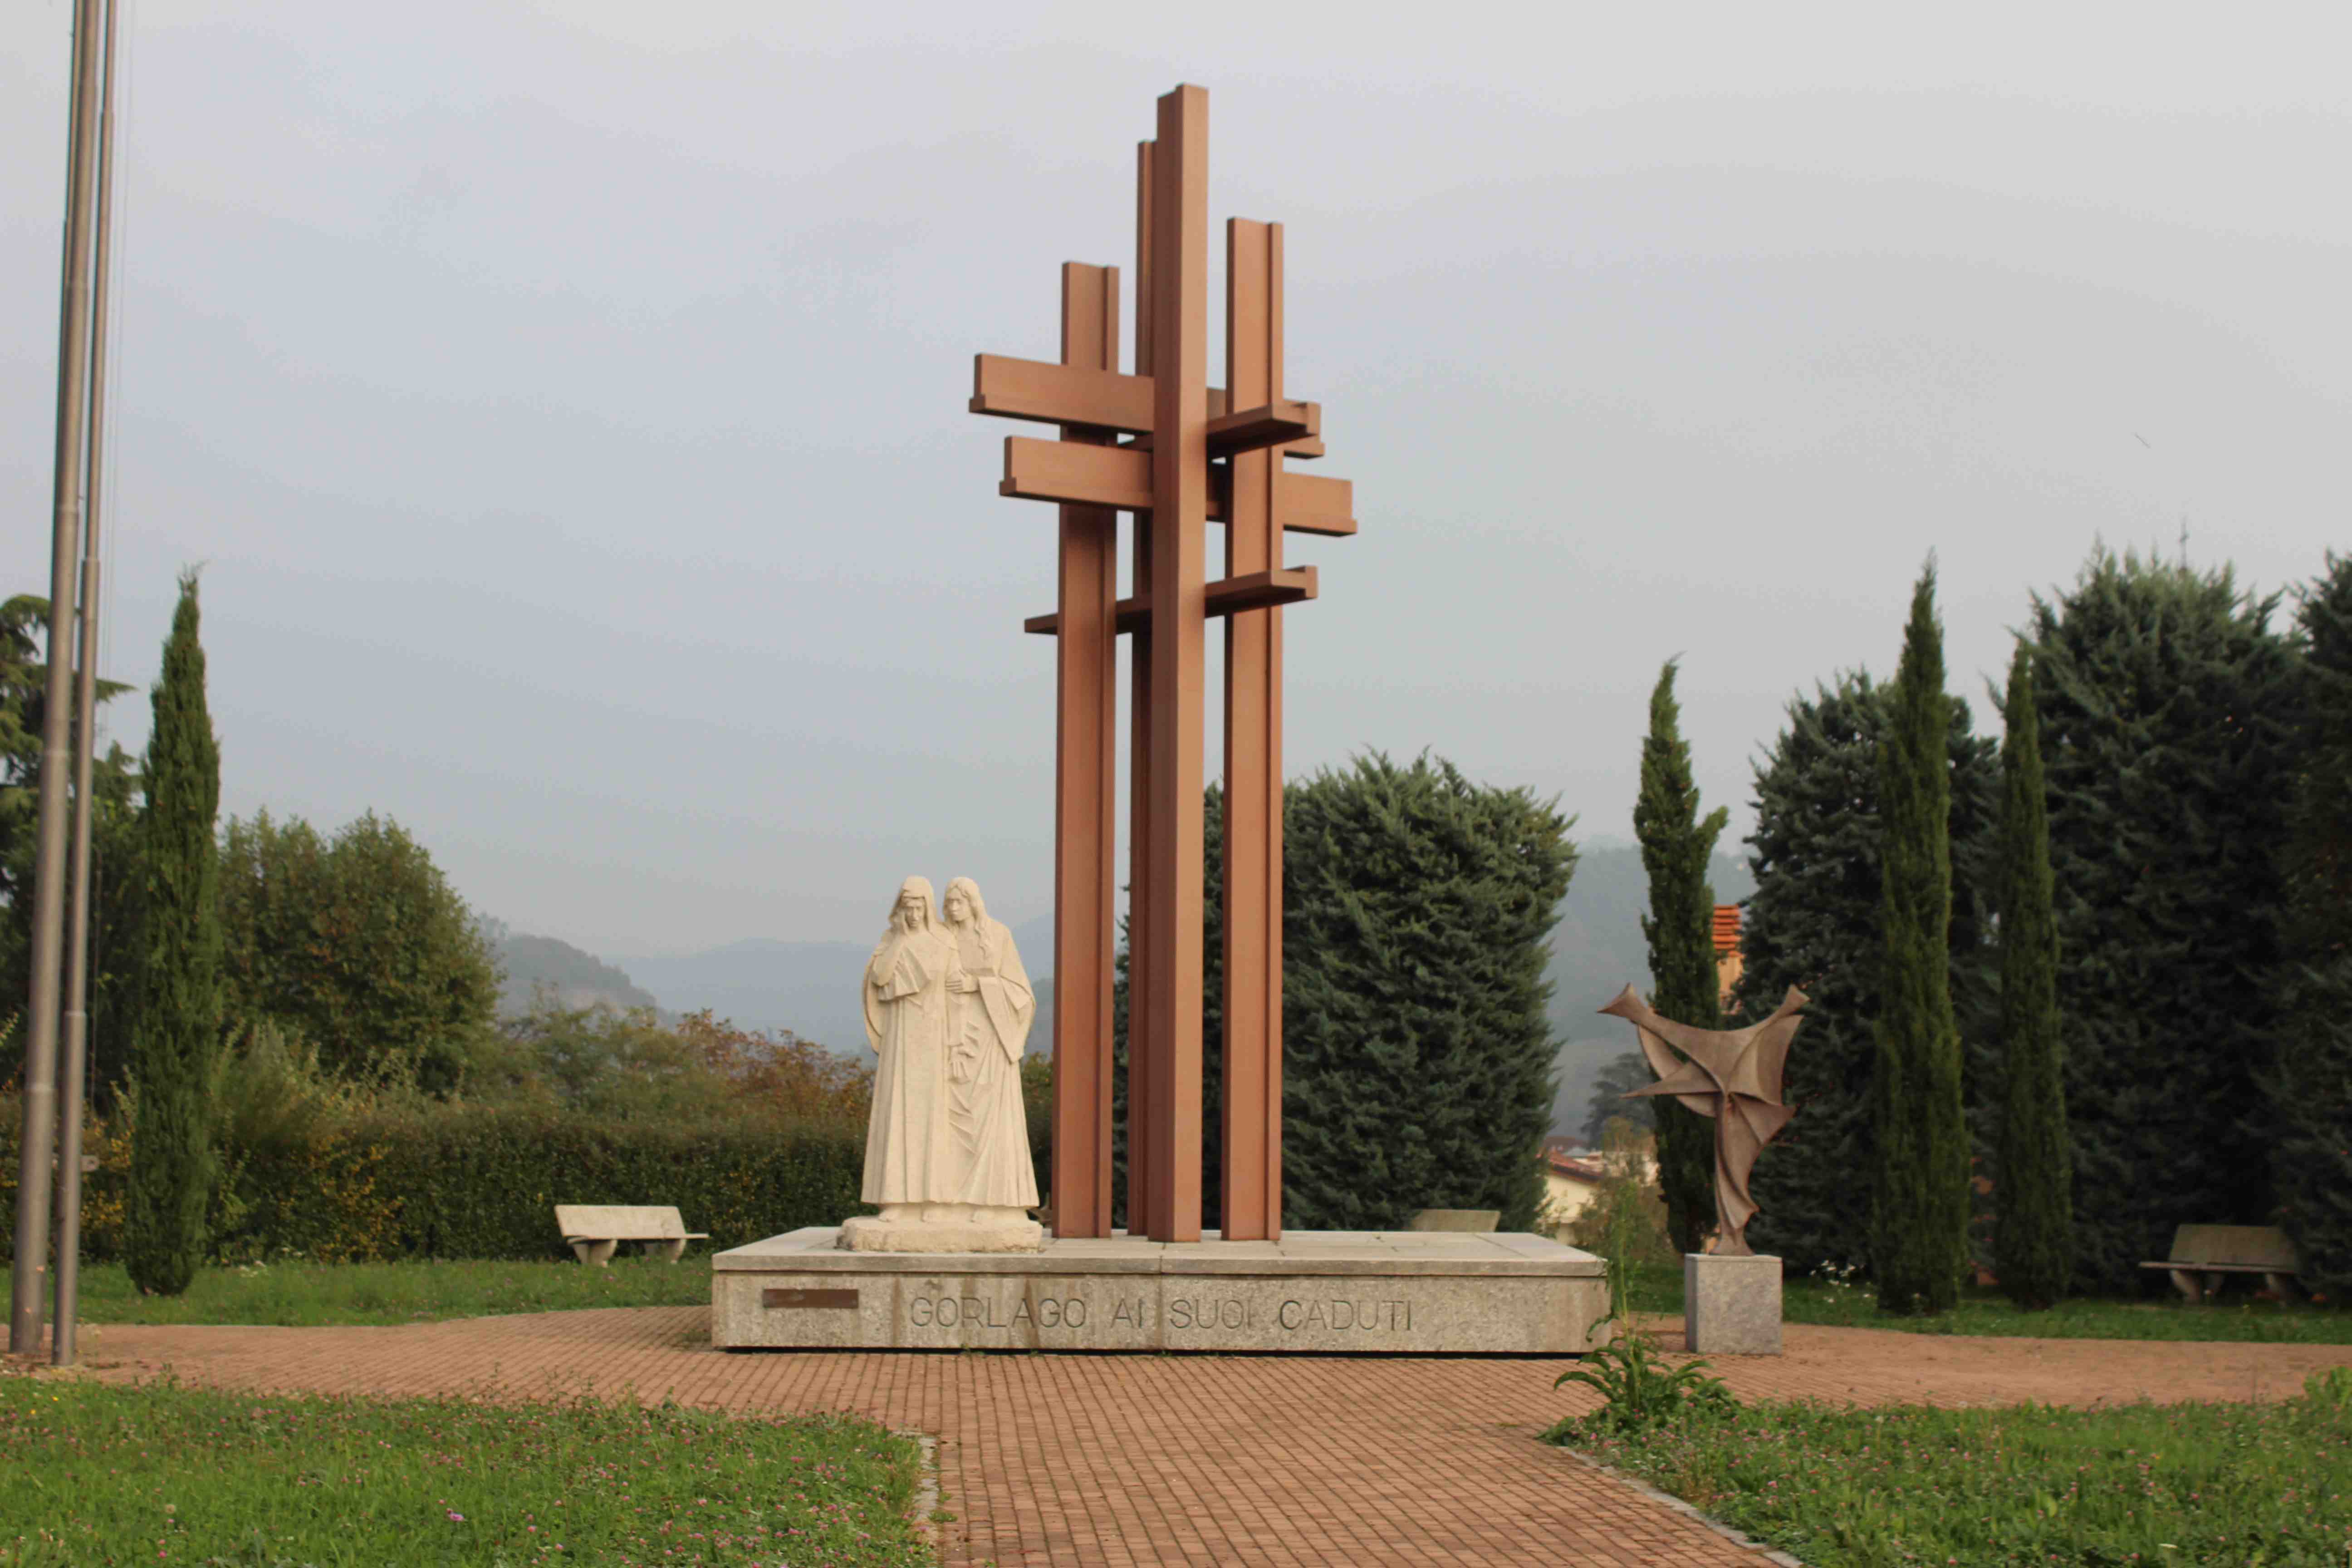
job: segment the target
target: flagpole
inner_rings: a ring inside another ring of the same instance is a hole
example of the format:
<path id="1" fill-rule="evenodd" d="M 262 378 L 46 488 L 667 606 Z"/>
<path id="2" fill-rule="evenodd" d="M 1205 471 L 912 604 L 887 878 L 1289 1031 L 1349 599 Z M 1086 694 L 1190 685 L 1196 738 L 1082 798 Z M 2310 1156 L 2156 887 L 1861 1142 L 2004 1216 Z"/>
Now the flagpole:
<path id="1" fill-rule="evenodd" d="M 114 179 L 113 141 L 117 0 L 104 0 L 104 27 L 90 318 L 86 499 L 80 548 L 80 596 L 75 722 L 75 784 L 71 838 L 72 921 L 68 933 L 62 1052 L 58 1063 L 58 1128 L 56 1201 L 57 1268 L 50 1352 L 53 1365 L 71 1366 L 77 1358 L 83 1106 L 87 1076 L 89 949 L 95 917 L 91 900 L 93 785 L 99 624 L 111 210 Z"/>
<path id="2" fill-rule="evenodd" d="M 99 50 L 92 21 L 97 0 L 76 0 L 58 365 L 59 383 L 53 486 L 52 565 L 30 980 L 23 1080 L 23 1128 L 12 1268 L 10 1351 L 22 1356 L 37 1353 L 44 1311 L 57 1107 L 56 1078 L 66 865 L 70 665 L 89 323 L 87 282 L 91 253 Z"/>

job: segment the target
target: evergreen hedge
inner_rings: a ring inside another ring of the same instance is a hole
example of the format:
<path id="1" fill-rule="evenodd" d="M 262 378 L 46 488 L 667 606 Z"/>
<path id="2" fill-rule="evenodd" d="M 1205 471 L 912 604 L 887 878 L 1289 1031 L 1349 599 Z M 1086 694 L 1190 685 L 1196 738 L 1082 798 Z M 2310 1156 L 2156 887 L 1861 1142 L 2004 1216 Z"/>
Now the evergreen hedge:
<path id="1" fill-rule="evenodd" d="M 2031 626 L 2062 963 L 2057 999 L 2067 1026 L 2066 1095 L 2072 1137 L 2078 1288 L 2106 1294 L 2163 1289 L 2162 1277 L 2137 1265 L 2166 1256 L 2175 1227 L 2185 1222 L 2264 1224 L 2273 1220 L 2272 1110 L 2259 1085 L 2276 1061 L 2286 784 L 2293 767 L 2294 649 L 2270 621 L 2278 601 L 2241 592 L 2231 573 L 2097 551 L 2064 595 L 2035 599 Z"/>
<path id="2" fill-rule="evenodd" d="M 2352 559 L 2328 554 L 2326 572 L 2302 594 L 2296 619 L 2304 651 L 2299 703 L 2305 737 L 2292 784 L 2284 876 L 2287 920 L 2282 1048 L 2275 1070 L 2264 1083 L 2276 1142 L 2274 1159 L 2282 1220 L 2301 1251 L 2306 1284 L 2337 1300 L 2352 1296 Z"/>
<path id="3" fill-rule="evenodd" d="M 1887 724 L 1887 691 L 1856 671 L 1790 703 L 1788 725 L 1757 770 L 1750 863 L 1759 886 L 1745 906 L 1739 1001 L 1746 1016 L 1767 1015 L 1792 984 L 1811 1000 L 1787 1066 L 1783 1095 L 1798 1114 L 1757 1163 L 1750 1186 L 1761 1211 L 1747 1233 L 1756 1249 L 1784 1257 L 1794 1277 L 1825 1267 L 1860 1266 L 1869 1259 L 1869 1174 L 1874 1156 L 1866 1110 L 1874 1049 L 1872 1025 L 1882 1008 L 1882 826 L 1877 749 Z M 1999 778 L 1993 742 L 1973 733 L 1968 704 L 1954 698 L 1947 736 L 1953 880 L 1948 973 L 1971 1085 L 1996 1081 L 1997 994 L 1990 958 L 1993 830 Z M 1990 1147 L 1981 1099 L 1972 1094 L 1967 1109 L 1979 1153 Z"/>
<path id="4" fill-rule="evenodd" d="M 1532 1229 L 1543 1194 L 1536 1158 L 1549 1121 L 1555 1044 L 1548 1021 L 1547 944 L 1575 863 L 1564 816 L 1528 790 L 1475 785 L 1449 763 L 1424 756 L 1403 767 L 1377 753 L 1290 787 L 1286 819 L 1285 1226 L 1298 1229 L 1392 1229 L 1421 1207 L 1499 1209 L 1504 1230 Z"/>
<path id="5" fill-rule="evenodd" d="M 1576 860 L 1566 819 L 1527 790 L 1476 785 L 1443 760 L 1423 756 L 1405 767 L 1376 753 L 1286 786 L 1285 809 L 1284 1225 L 1288 1229 L 1393 1229 L 1421 1207 L 1497 1208 L 1504 1229 L 1532 1229 L 1542 1196 L 1537 1157 L 1550 1118 L 1554 1042 L 1546 1015 L 1548 942 Z M 1202 1114 L 1203 1227 L 1220 1223 L 1223 792 L 1212 787 L 1206 798 Z M 1123 942 L 1115 977 L 1114 1208 L 1125 1224 L 1127 951 Z"/>
<path id="6" fill-rule="evenodd" d="M 829 1125 L 780 1127 L 756 1121 L 718 1129 L 638 1122 L 586 1123 L 558 1111 L 481 1108 L 347 1129 L 348 1149 L 382 1152 L 370 1170 L 377 1189 L 399 1194 L 389 1239 L 391 1255 L 459 1258 L 533 1258 L 561 1251 L 551 1210 L 555 1203 L 675 1205 L 692 1229 L 709 1231 L 713 1247 L 734 1247 L 809 1225 L 831 1225 L 866 1210 L 859 1202 L 865 1130 Z M 299 1210 L 268 1228 L 285 1234 L 299 1231 Z M 274 1190 L 267 1173 L 247 1173 L 255 1191 Z"/>
<path id="7" fill-rule="evenodd" d="M 842 1123 L 747 1121 L 719 1127 L 585 1119 L 553 1110 L 472 1105 L 364 1115 L 263 1148 L 225 1151 L 221 1184 L 212 1195 L 210 1262 L 240 1263 L 295 1257 L 327 1262 L 415 1258 L 530 1259 L 566 1257 L 551 1210 L 559 1203 L 676 1205 L 690 1228 L 710 1232 L 712 1247 L 727 1247 L 872 1210 L 858 1203 L 865 1129 Z M 127 1144 L 119 1127 L 93 1126 L 89 1145 L 102 1162 L 86 1185 L 85 1254 L 97 1261 L 121 1257 Z M 15 1123 L 5 1129 L 0 1201 L 13 1200 Z"/>

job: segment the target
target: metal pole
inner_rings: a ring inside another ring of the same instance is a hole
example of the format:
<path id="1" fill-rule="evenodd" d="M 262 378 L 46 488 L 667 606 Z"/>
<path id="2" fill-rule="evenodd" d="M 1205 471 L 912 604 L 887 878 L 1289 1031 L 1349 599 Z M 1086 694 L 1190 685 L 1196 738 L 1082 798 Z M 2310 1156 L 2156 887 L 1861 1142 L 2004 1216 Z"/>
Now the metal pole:
<path id="1" fill-rule="evenodd" d="M 59 390 L 56 433 L 51 593 L 30 981 L 24 1068 L 24 1115 L 12 1275 L 10 1351 L 25 1356 L 37 1352 L 44 1312 L 56 1110 L 56 1073 L 64 900 L 72 622 L 83 435 L 88 310 L 100 54 L 92 21 L 97 0 L 77 0 L 58 362 Z"/>
<path id="2" fill-rule="evenodd" d="M 58 1130 L 56 1203 L 57 1267 L 51 1351 L 52 1364 L 68 1367 L 76 1362 L 81 1189 L 82 1116 L 87 1071 L 89 948 L 94 912 L 91 902 L 93 784 L 100 563 L 101 490 L 103 475 L 111 193 L 114 177 L 112 149 L 116 0 L 104 0 L 103 81 L 100 113 L 90 335 L 87 480 L 83 526 L 76 704 L 74 807 L 71 836 L 72 923 L 68 933 L 63 1041 L 58 1065 Z"/>

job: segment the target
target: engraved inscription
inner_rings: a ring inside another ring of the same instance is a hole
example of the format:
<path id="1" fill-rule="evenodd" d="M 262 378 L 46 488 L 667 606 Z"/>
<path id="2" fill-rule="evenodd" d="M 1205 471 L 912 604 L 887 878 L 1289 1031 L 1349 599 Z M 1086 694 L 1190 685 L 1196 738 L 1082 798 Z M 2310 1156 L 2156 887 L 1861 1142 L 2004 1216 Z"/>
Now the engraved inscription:
<path id="1" fill-rule="evenodd" d="M 856 1310 L 859 1305 L 859 1292 L 855 1289 L 803 1289 L 768 1288 L 761 1290 L 761 1305 L 768 1309 L 841 1309 Z"/>
<path id="2" fill-rule="evenodd" d="M 1179 1298 L 1168 1304 L 1169 1326 L 1175 1329 L 1222 1329 L 1243 1330 L 1251 1326 L 1252 1316 L 1248 1303 L 1237 1299 L 1213 1300 Z"/>
<path id="3" fill-rule="evenodd" d="M 1341 1299 L 1326 1301 L 1285 1300 L 1277 1310 L 1276 1321 L 1285 1331 L 1319 1330 L 1378 1331 L 1409 1331 L 1412 1326 L 1412 1303 L 1404 1300 L 1355 1300 Z"/>
<path id="4" fill-rule="evenodd" d="M 1031 1326 L 1048 1328 L 1084 1328 L 1088 1321 L 1088 1303 L 1082 1298 L 1041 1298 L 1033 1302 L 1025 1298 L 1009 1308 L 974 1296 L 919 1296 L 908 1300 L 905 1309 L 907 1321 L 915 1327 L 968 1327 L 1009 1330 Z"/>
<path id="5" fill-rule="evenodd" d="M 1403 1299 L 1338 1297 L 1288 1299 L 1274 1304 L 1238 1296 L 1200 1294 L 1173 1296 L 1164 1302 L 1164 1326 L 1171 1333 L 1244 1335 L 1272 1330 L 1307 1337 L 1412 1332 L 1416 1326 L 1412 1302 Z M 1154 1326 L 1152 1305 L 1147 1298 L 1122 1296 L 1093 1304 L 1077 1295 L 1027 1297 L 1010 1301 L 972 1295 L 911 1295 L 904 1303 L 905 1321 L 916 1329 L 989 1330 L 1013 1333 L 1038 1330 L 1085 1330 L 1090 1322 L 1117 1331 L 1149 1331 Z M 814 1298 L 836 1292 L 769 1292 Z"/>

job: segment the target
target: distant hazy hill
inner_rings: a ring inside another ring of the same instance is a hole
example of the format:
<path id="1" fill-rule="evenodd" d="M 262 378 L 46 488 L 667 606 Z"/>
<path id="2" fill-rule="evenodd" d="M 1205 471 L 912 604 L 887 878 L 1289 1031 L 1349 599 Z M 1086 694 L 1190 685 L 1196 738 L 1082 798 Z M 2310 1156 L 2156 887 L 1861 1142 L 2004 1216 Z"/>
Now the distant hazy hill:
<path id="1" fill-rule="evenodd" d="M 872 949 L 869 942 L 807 942 L 749 940 L 695 953 L 625 958 L 628 974 L 548 939 L 517 938 L 570 953 L 641 997 L 628 979 L 634 977 L 667 1010 L 682 1013 L 708 1008 L 744 1027 L 786 1029 L 846 1056 L 865 1049 L 859 985 L 860 969 Z M 1596 1014 L 1627 983 L 1646 991 L 1651 983 L 1640 921 L 1647 907 L 1646 879 L 1636 847 L 1606 844 L 1582 852 L 1554 936 L 1549 973 L 1556 988 L 1549 1015 L 1562 1044 L 1556 1061 L 1560 1080 L 1553 1123 L 1561 1131 L 1581 1125 L 1593 1079 L 1606 1060 L 1632 1047 L 1631 1030 Z M 1050 1044 L 1053 1000 L 1046 974 L 1053 960 L 1051 915 L 1014 928 L 1015 940 L 1042 993 L 1031 1046 L 1042 1051 Z M 1743 859 L 1718 854 L 1712 868 L 1717 900 L 1734 902 L 1754 890 Z"/>
<path id="2" fill-rule="evenodd" d="M 1628 983 L 1646 993 L 1652 983 L 1640 921 L 1648 910 L 1646 876 L 1635 846 L 1615 845 L 1588 848 L 1580 857 L 1554 936 L 1549 975 L 1556 986 L 1549 1015 L 1562 1045 L 1556 1061 L 1560 1083 L 1553 1121 L 1556 1132 L 1580 1127 L 1595 1076 L 1607 1059 L 1634 1047 L 1631 1027 L 1597 1013 Z M 1754 884 L 1744 858 L 1717 853 L 1710 868 L 1717 902 L 1737 902 L 1753 893 Z"/>
<path id="3" fill-rule="evenodd" d="M 502 927 L 493 929 L 494 946 L 505 973 L 498 1009 L 502 1016 L 515 1016 L 528 1010 L 542 991 L 564 1008 L 582 1008 L 602 1004 L 621 1009 L 656 1006 L 656 996 L 635 984 L 624 971 L 558 939 L 507 932 Z"/>
<path id="4" fill-rule="evenodd" d="M 667 1009 L 682 1013 L 708 1009 L 742 1027 L 787 1030 L 845 1056 L 866 1050 L 860 984 L 862 968 L 872 952 L 871 941 L 793 942 L 753 938 L 697 953 L 631 957 L 622 961 Z M 1052 918 L 1047 916 L 1013 929 L 1015 942 L 1034 978 L 1042 979 L 1052 960 Z M 1033 1026 L 1033 1046 L 1042 1048 L 1050 1038 L 1050 1000 L 1041 997 L 1040 1016 Z"/>

